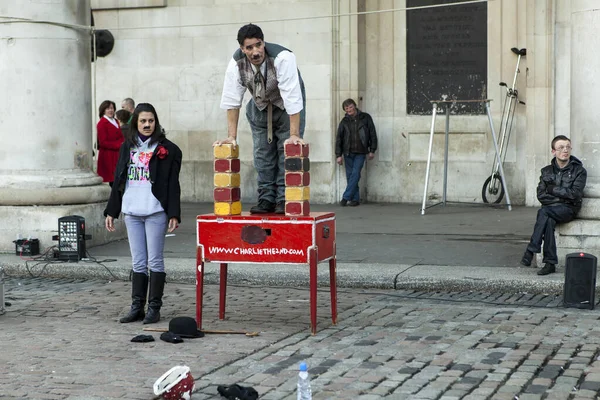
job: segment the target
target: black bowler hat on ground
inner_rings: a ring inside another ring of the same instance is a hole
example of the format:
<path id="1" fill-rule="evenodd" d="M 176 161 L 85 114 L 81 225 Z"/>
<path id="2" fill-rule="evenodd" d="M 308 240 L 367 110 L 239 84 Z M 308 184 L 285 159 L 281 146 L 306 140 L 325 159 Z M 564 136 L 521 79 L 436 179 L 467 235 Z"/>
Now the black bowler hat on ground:
<path id="1" fill-rule="evenodd" d="M 197 324 L 194 318 L 188 317 L 177 317 L 172 319 L 169 323 L 169 332 L 179 336 L 182 338 L 199 338 L 204 337 L 204 333 L 197 329 Z"/>

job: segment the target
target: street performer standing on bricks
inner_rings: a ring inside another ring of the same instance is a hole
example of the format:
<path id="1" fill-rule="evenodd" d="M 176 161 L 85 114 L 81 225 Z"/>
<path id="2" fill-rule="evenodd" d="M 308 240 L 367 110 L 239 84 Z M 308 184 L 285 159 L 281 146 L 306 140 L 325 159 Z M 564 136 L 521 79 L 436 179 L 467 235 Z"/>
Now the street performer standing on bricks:
<path id="1" fill-rule="evenodd" d="M 213 146 L 229 143 L 236 145 L 239 116 L 244 94 L 247 88 L 253 97 L 246 106 L 246 115 L 252 131 L 254 154 L 254 165 L 258 175 L 258 204 L 251 208 L 250 212 L 254 214 L 272 213 L 285 214 L 284 144 L 304 144 L 303 139 L 305 120 L 305 102 L 304 85 L 297 67 L 295 55 L 290 51 L 279 45 L 265 42 L 261 28 L 251 23 L 239 29 L 237 39 L 240 46 L 229 63 L 226 71 L 220 108 L 227 109 L 228 137 L 223 140 L 217 140 Z"/>
<path id="2" fill-rule="evenodd" d="M 572 221 L 580 210 L 582 202 L 583 193 L 587 178 L 587 173 L 581 161 L 577 158 L 571 155 L 571 141 L 567 136 L 559 135 L 554 138 L 551 143 L 553 158 L 550 165 L 542 168 L 540 179 L 537 189 L 537 197 L 542 206 L 538 211 L 533 233 L 530 241 L 520 263 L 530 267 L 534 253 L 540 253 L 543 240 L 543 261 L 545 265 L 538 271 L 538 275 L 546 275 L 555 272 L 558 261 L 554 229 L 557 223 L 566 223 Z"/>

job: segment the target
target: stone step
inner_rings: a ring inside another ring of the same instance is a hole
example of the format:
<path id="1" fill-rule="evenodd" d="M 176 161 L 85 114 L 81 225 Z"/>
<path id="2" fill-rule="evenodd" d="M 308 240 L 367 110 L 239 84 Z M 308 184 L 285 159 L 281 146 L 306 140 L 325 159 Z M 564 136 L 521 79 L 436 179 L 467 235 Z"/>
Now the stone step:
<path id="1" fill-rule="evenodd" d="M 584 190 L 584 197 L 591 198 L 600 198 L 600 179 L 598 178 L 593 177 L 589 177 L 586 183 L 586 186 Z"/>
<path id="2" fill-rule="evenodd" d="M 596 198 L 588 198 L 584 197 L 582 201 L 582 207 L 577 217 L 579 219 L 600 220 L 600 197 Z"/>
<path id="3" fill-rule="evenodd" d="M 556 229 L 557 251 L 560 260 L 564 260 L 566 254 L 577 252 L 584 252 L 598 256 L 600 256 L 600 237 L 598 234 L 600 231 L 600 220 L 584 219 L 578 219 L 566 224 L 559 224 Z"/>
<path id="4" fill-rule="evenodd" d="M 575 220 L 569 223 L 557 225 L 556 231 L 557 251 L 560 263 L 563 263 L 566 255 L 570 253 L 585 252 L 596 256 L 600 256 L 600 178 L 593 177 L 589 177 L 587 181 L 581 210 Z"/>
<path id="5" fill-rule="evenodd" d="M 600 231 L 600 220 L 584 219 L 577 219 L 569 223 L 557 225 L 556 231 L 557 249 L 559 257 L 562 260 L 566 254 L 574 252 L 584 252 L 596 255 L 600 254 L 600 237 L 598 234 Z"/>
<path id="6" fill-rule="evenodd" d="M 557 242 L 557 248 L 564 249 L 571 249 L 571 252 L 581 252 L 581 251 L 596 255 L 593 251 L 597 251 L 600 247 L 600 237 L 596 236 L 585 236 L 581 235 L 579 236 L 561 236 L 559 242 Z"/>
<path id="7" fill-rule="evenodd" d="M 557 233 L 561 236 L 576 236 L 580 235 L 585 236 L 598 236 L 600 233 L 600 220 L 584 219 L 578 219 L 566 224 L 559 224 L 556 229 Z"/>

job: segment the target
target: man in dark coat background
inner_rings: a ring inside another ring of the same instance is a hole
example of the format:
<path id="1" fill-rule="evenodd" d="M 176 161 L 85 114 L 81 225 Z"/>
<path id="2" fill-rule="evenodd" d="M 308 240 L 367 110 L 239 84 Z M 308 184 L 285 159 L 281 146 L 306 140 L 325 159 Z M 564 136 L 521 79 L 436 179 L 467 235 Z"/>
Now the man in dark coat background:
<path id="1" fill-rule="evenodd" d="M 345 164 L 347 183 L 347 187 L 340 202 L 340 206 L 358 206 L 360 203 L 360 191 L 358 186 L 363 166 L 366 159 L 372 160 L 377 147 L 377 139 L 376 130 L 371 116 L 367 113 L 360 111 L 353 99 L 347 99 L 341 104 L 346 114 L 340 123 L 337 131 L 335 148 L 336 160 L 339 165 Z"/>

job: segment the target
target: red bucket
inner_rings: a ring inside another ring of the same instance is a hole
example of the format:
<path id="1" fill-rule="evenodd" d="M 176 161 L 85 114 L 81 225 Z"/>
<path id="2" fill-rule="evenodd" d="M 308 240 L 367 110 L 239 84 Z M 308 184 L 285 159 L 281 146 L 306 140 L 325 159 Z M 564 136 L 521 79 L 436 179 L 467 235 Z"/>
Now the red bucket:
<path id="1" fill-rule="evenodd" d="M 160 395 L 163 400 L 190 400 L 194 389 L 195 389 L 195 383 L 188 366 L 175 366 L 168 371 L 163 375 L 154 383 L 153 387 L 155 395 Z"/>

